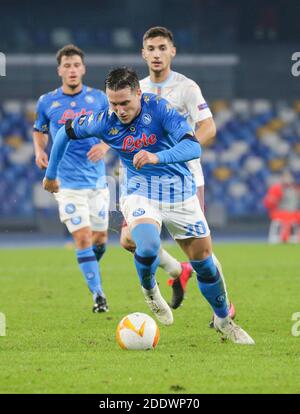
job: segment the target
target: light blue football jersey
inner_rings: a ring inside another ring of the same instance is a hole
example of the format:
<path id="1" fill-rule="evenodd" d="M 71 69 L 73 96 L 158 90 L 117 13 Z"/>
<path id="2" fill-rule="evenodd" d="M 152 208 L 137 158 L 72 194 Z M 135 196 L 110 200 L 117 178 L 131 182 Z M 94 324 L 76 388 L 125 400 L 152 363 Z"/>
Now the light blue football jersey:
<path id="1" fill-rule="evenodd" d="M 146 165 L 139 170 L 135 169 L 132 162 L 135 154 L 143 149 L 154 153 L 171 148 L 187 134 L 193 135 L 193 131 L 186 121 L 165 99 L 153 94 L 143 94 L 141 101 L 141 110 L 138 116 L 129 124 L 123 124 L 118 118 L 115 113 L 108 109 L 96 113 L 92 115 L 83 115 L 72 122 L 72 130 L 67 132 L 77 138 L 82 138 L 93 136 L 100 138 L 118 152 L 124 168 L 123 180 L 121 188 L 123 196 L 132 194 L 141 195 L 154 200 L 170 203 L 179 202 L 191 197 L 195 194 L 196 190 L 192 175 L 185 162 L 169 164 Z"/>
<path id="2" fill-rule="evenodd" d="M 101 111 L 108 107 L 108 101 L 106 96 L 102 91 L 83 85 L 82 91 L 74 95 L 69 95 L 64 93 L 61 87 L 40 97 L 37 104 L 37 117 L 34 126 L 34 130 L 50 134 L 53 140 L 58 130 L 64 125 L 68 119 L 74 119 L 81 115 L 88 115 L 95 111 Z M 61 188 L 76 189 L 89 189 L 102 188 L 106 186 L 106 178 L 105 165 L 103 160 L 96 163 L 89 161 L 87 157 L 87 153 L 92 146 L 99 143 L 99 138 L 93 137 L 88 139 L 80 141 L 72 141 L 69 146 L 59 167 L 58 172 L 58 177 L 61 183 Z"/>

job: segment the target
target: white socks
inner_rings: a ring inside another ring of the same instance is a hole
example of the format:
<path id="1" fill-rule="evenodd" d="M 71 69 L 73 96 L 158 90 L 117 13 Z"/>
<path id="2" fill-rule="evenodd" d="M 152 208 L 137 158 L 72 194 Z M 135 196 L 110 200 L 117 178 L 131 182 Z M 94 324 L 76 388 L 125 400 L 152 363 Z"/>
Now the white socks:
<path id="1" fill-rule="evenodd" d="M 174 279 L 180 276 L 182 270 L 180 262 L 169 254 L 165 249 L 161 248 L 160 247 L 159 253 L 159 257 L 160 261 L 159 266 L 163 269 Z"/>

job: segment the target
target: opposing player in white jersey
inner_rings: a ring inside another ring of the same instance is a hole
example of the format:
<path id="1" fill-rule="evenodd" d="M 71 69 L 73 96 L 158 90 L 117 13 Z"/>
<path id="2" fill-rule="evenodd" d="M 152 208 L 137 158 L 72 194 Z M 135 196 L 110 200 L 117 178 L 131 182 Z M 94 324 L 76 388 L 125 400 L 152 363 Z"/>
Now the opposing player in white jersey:
<path id="1" fill-rule="evenodd" d="M 98 264 L 105 251 L 107 238 L 109 199 L 104 162 L 102 158 L 109 147 L 95 138 L 91 138 L 84 143 L 74 142 L 69 148 L 59 171 L 59 178 L 61 185 L 61 190 L 55 196 L 59 206 L 60 218 L 72 235 L 76 246 L 76 255 L 78 264 L 94 300 L 93 313 L 106 312 L 108 308 L 106 298 L 102 289 L 100 269 Z M 81 82 L 85 72 L 84 55 L 82 50 L 73 45 L 67 45 L 57 52 L 58 73 L 62 80 L 62 86 L 41 96 L 38 101 L 33 136 L 37 166 L 42 169 L 48 168 L 48 157 L 46 150 L 49 133 L 54 141 L 57 132 L 69 119 L 73 119 L 79 115 L 92 116 L 92 111 L 104 109 L 109 105 L 106 96 L 101 90 L 88 87 Z M 96 163 L 91 162 L 96 155 L 98 160 Z"/>
<path id="2" fill-rule="evenodd" d="M 216 135 L 216 127 L 210 110 L 198 85 L 192 80 L 181 74 L 171 70 L 171 63 L 176 54 L 176 50 L 172 32 L 166 28 L 162 27 L 152 27 L 144 34 L 142 54 L 149 68 L 149 76 L 140 81 L 141 90 L 145 93 L 154 93 L 168 100 L 171 105 L 184 117 L 195 132 L 195 135 L 201 145 L 205 144 Z M 185 274 L 181 274 L 182 265 L 165 250 L 161 248 L 160 255 L 160 266 L 164 268 L 170 275 L 169 283 L 173 288 L 173 294 L 171 305 L 174 308 L 178 307 L 181 303 L 184 297 L 184 290 L 188 279 Z M 197 194 L 202 211 L 204 211 L 204 178 L 202 169 L 200 159 L 196 159 L 188 162 L 188 166 L 193 175 L 197 188 Z M 128 250 L 133 251 L 135 246 L 130 238 L 128 228 L 123 225 L 121 236 L 121 245 Z M 214 261 L 218 268 L 221 275 L 222 273 L 221 265 L 214 254 L 213 257 Z M 236 313 L 233 304 L 230 304 L 230 315 L 233 319 Z"/>

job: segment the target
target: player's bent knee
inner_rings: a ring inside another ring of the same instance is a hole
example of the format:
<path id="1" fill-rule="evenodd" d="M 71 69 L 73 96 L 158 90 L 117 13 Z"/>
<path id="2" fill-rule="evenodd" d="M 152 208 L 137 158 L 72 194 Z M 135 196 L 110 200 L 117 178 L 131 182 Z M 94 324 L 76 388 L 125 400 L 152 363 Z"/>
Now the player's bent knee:
<path id="1" fill-rule="evenodd" d="M 146 223 L 142 223 L 134 227 L 131 232 L 132 237 L 136 245 L 136 249 L 138 250 L 138 254 L 143 257 L 150 257 L 157 256 L 160 248 L 160 239 L 159 232 L 155 224 Z"/>

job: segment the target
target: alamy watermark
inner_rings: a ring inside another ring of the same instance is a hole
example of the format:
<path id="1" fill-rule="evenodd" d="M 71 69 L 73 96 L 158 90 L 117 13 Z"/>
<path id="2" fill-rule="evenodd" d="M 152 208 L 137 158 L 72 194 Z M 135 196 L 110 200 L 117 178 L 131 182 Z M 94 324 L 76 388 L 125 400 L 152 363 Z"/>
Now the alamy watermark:
<path id="1" fill-rule="evenodd" d="M 300 312 L 296 312 L 292 314 L 292 316 L 291 320 L 296 322 L 292 325 L 291 333 L 292 335 L 293 336 L 297 337 L 300 336 Z"/>
<path id="2" fill-rule="evenodd" d="M 153 175 L 145 176 L 137 173 L 133 176 L 131 171 L 124 167 L 120 167 L 119 174 L 119 180 L 112 176 L 105 176 L 110 195 L 110 203 L 109 208 L 110 212 L 119 210 L 120 206 L 127 196 L 139 196 L 151 199 L 154 203 L 160 203 L 164 211 L 170 210 L 170 211 L 174 209 L 174 203 L 176 203 L 176 209 L 185 208 L 185 201 L 190 198 L 195 194 L 196 188 L 192 175 Z M 120 190 L 118 192 L 118 184 Z"/>
<path id="3" fill-rule="evenodd" d="M 0 312 L 0 337 L 2 336 L 6 336 L 6 319 L 5 314 L 4 314 Z"/>
<path id="4" fill-rule="evenodd" d="M 0 52 L 0 77 L 2 77 L 6 76 L 6 58 L 5 54 Z"/>
<path id="5" fill-rule="evenodd" d="M 292 61 L 295 61 L 291 68 L 291 72 L 294 77 L 296 77 L 300 76 L 300 52 L 294 52 L 291 58 Z"/>

